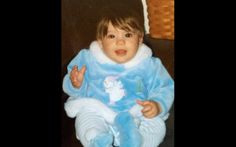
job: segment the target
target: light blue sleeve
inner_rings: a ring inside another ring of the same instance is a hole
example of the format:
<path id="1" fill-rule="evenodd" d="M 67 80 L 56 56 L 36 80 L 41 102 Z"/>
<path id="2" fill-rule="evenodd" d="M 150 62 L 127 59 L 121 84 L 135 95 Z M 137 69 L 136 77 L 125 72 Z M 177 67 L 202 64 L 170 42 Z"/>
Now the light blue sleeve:
<path id="1" fill-rule="evenodd" d="M 79 70 L 80 69 L 81 69 L 83 65 L 86 65 L 86 57 L 88 54 L 88 50 L 84 50 L 86 49 L 82 50 L 81 49 L 80 53 L 75 56 L 72 60 L 67 67 L 67 73 L 64 77 L 63 82 L 63 91 L 71 97 L 85 97 L 86 95 L 87 83 L 85 79 L 85 77 L 82 84 L 80 88 L 77 88 L 73 87 L 73 86 L 69 77 L 70 77 L 70 73 L 74 65 L 77 65 Z"/>
<path id="2" fill-rule="evenodd" d="M 160 104 L 162 112 L 160 112 L 162 113 L 158 116 L 163 117 L 167 115 L 173 103 L 174 99 L 174 81 L 171 77 L 166 69 L 163 65 L 159 58 L 152 58 L 148 67 L 150 67 L 150 69 L 147 75 L 148 79 L 146 82 L 147 82 L 148 88 L 149 93 L 148 100 L 152 100 L 157 102 Z"/>

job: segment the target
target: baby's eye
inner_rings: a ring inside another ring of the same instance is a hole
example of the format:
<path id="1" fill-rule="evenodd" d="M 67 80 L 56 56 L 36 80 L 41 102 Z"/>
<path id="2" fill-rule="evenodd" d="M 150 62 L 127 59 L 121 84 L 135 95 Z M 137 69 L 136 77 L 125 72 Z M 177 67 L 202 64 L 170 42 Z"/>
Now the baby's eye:
<path id="1" fill-rule="evenodd" d="M 107 38 L 113 39 L 114 37 L 115 39 L 115 35 L 111 34 L 107 35 Z"/>
<path id="2" fill-rule="evenodd" d="M 131 33 L 127 33 L 126 32 L 125 37 L 129 38 L 133 36 L 133 34 Z"/>

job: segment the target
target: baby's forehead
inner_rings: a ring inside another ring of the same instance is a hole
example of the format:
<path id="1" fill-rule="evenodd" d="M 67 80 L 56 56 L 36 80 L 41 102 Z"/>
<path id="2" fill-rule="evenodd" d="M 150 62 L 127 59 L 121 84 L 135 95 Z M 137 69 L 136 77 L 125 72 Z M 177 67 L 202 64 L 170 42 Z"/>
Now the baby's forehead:
<path id="1" fill-rule="evenodd" d="M 123 33 L 132 32 L 136 32 L 133 30 L 129 30 L 118 28 L 114 28 L 116 29 L 109 29 L 108 28 L 107 33 L 118 33 L 119 32 Z"/>
<path id="2" fill-rule="evenodd" d="M 134 29 L 128 25 L 114 25 L 110 23 L 108 26 L 107 31 L 107 33 L 112 32 L 136 32 L 135 29 Z"/>

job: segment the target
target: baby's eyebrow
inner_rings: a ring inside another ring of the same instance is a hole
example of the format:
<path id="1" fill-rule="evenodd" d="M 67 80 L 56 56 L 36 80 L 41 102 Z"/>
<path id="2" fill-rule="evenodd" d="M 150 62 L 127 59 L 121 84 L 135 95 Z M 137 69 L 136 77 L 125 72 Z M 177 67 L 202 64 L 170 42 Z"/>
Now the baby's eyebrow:
<path id="1" fill-rule="evenodd" d="M 126 33 L 136 34 L 138 32 L 134 31 L 126 31 Z"/>
<path id="2" fill-rule="evenodd" d="M 135 33 L 135 31 L 126 31 L 126 33 Z"/>
<path id="3" fill-rule="evenodd" d="M 112 31 L 108 30 L 107 33 L 115 33 L 115 31 Z"/>
<path id="4" fill-rule="evenodd" d="M 134 30 L 122 30 L 124 34 L 125 33 L 131 33 L 135 34 L 137 32 Z M 115 33 L 117 32 L 113 30 L 109 30 L 108 29 L 107 34 L 110 33 Z"/>

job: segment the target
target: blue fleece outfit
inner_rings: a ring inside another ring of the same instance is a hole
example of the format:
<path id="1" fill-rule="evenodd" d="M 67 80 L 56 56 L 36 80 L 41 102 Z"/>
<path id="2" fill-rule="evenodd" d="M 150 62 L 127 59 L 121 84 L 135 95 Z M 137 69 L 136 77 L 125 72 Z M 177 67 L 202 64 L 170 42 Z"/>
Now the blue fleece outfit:
<path id="1" fill-rule="evenodd" d="M 109 109 L 109 114 L 105 111 L 96 116 L 91 115 L 95 113 L 90 113 L 91 119 L 98 116 L 100 120 L 103 116 L 105 119 L 104 123 L 109 124 L 101 131 L 93 131 L 93 135 L 89 135 L 92 142 L 103 135 L 95 135 L 97 134 L 113 134 L 110 132 L 118 132 L 120 136 L 118 144 L 122 147 L 122 133 L 126 133 L 122 128 L 122 122 L 128 126 L 131 125 L 135 125 L 131 131 L 136 132 L 136 139 L 143 135 L 140 131 L 142 127 L 142 121 L 147 121 L 149 122 L 153 119 L 146 119 L 139 115 L 139 126 L 134 121 L 136 116 L 134 116 L 130 110 L 136 106 L 136 100 L 150 100 L 158 102 L 160 104 L 162 112 L 158 116 L 158 120 L 163 119 L 165 120 L 172 105 L 174 98 L 174 82 L 161 62 L 159 58 L 152 57 L 152 53 L 150 48 L 143 44 L 139 48 L 135 57 L 126 63 L 122 64 L 117 64 L 106 56 L 96 41 L 91 43 L 89 50 L 83 49 L 70 63 L 67 68 L 69 73 L 65 75 L 63 82 L 63 89 L 70 97 L 65 104 L 65 108 L 69 117 L 81 117 L 78 115 L 82 115 L 83 111 L 88 110 L 87 112 L 94 112 L 99 113 L 100 109 L 97 107 Z M 70 80 L 69 75 L 74 65 L 77 65 L 80 70 L 84 64 L 86 66 L 86 70 L 82 86 L 78 89 L 73 87 Z M 86 101 L 86 106 L 80 111 L 77 106 L 84 104 L 77 101 L 85 99 L 92 99 L 100 102 L 95 110 L 92 105 L 90 110 L 90 103 Z M 109 140 L 105 142 L 109 142 L 107 146 L 111 146 L 113 142 Z M 111 126 L 117 131 L 111 131 L 110 126 Z M 84 143 L 84 146 L 89 146 L 88 143 Z M 135 114 L 141 113 L 139 108 L 139 112 L 135 112 Z M 77 137 L 81 139 L 81 134 Z M 146 144 L 141 141 L 140 144 Z M 86 135 L 86 130 L 83 131 Z M 87 107 L 89 109 L 83 109 Z M 131 140 L 130 139 L 132 145 L 132 138 Z M 128 135 L 128 130 L 126 130 Z"/>

